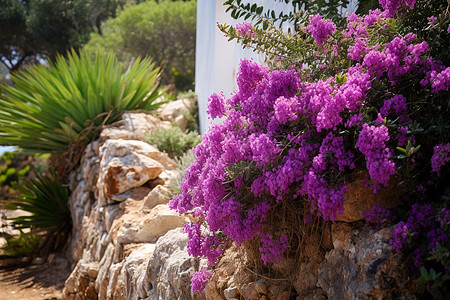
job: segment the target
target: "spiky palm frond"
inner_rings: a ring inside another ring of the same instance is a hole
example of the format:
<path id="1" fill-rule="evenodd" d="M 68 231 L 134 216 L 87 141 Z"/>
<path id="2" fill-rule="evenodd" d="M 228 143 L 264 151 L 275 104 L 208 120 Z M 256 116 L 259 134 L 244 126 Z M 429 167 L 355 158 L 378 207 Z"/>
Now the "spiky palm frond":
<path id="1" fill-rule="evenodd" d="M 16 183 L 12 186 L 21 193 L 19 196 L 7 201 L 6 208 L 13 210 L 19 209 L 29 213 L 29 215 L 15 217 L 10 219 L 16 229 L 30 229 L 34 232 L 53 232 L 59 234 L 65 234 L 69 232 L 71 228 L 71 217 L 68 202 L 68 192 L 54 171 L 49 171 L 50 176 L 38 175 L 34 178 L 30 180 L 23 180 L 23 186 Z"/>
<path id="2" fill-rule="evenodd" d="M 41 152 L 63 153 L 67 150 L 69 145 L 74 144 L 82 140 L 90 140 L 98 131 L 101 125 L 113 123 L 119 119 L 123 111 L 128 110 L 142 109 L 153 110 L 159 106 L 153 102 L 161 95 L 158 89 L 159 79 L 159 70 L 149 58 L 137 59 L 127 68 L 117 60 L 114 54 L 94 54 L 84 51 L 77 53 L 73 51 L 67 55 L 67 59 L 61 56 L 57 57 L 56 61 L 48 66 L 40 65 L 31 66 L 10 76 L 14 85 L 5 87 L 0 103 L 0 139 L 2 144 L 14 145 L 26 150 Z"/>

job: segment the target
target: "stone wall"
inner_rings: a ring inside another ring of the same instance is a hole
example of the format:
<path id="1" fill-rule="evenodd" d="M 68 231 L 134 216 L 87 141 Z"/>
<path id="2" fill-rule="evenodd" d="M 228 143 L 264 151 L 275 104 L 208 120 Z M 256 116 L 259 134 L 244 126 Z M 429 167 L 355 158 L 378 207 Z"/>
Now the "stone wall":
<path id="1" fill-rule="evenodd" d="M 71 191 L 70 204 L 73 222 L 73 230 L 71 240 L 67 250 L 73 270 L 66 282 L 64 292 L 64 299 L 160 299 L 197 298 L 190 292 L 190 276 L 199 268 L 199 261 L 187 255 L 186 248 L 187 237 L 179 228 L 189 221 L 189 216 L 181 216 L 170 210 L 167 204 L 170 196 L 168 185 L 171 178 L 179 172 L 176 163 L 166 155 L 142 140 L 149 131 L 162 127 L 170 128 L 174 122 L 184 128 L 187 124 L 187 120 L 183 118 L 183 112 L 189 110 L 189 104 L 184 101 L 176 101 L 164 106 L 158 114 L 162 119 L 146 113 L 125 113 L 121 122 L 104 130 L 97 141 L 91 143 L 86 149 L 79 168 L 70 175 L 70 187 Z"/>
<path id="2" fill-rule="evenodd" d="M 187 237 L 181 230 L 181 226 L 191 218 L 187 215 L 181 216 L 169 209 L 167 204 L 170 197 L 169 180 L 178 173 L 177 165 L 166 155 L 147 143 L 141 141 L 147 132 L 159 127 L 170 127 L 173 122 L 183 125 L 183 102 L 169 104 L 160 114 L 164 120 L 142 113 L 126 113 L 117 125 L 104 130 L 99 139 L 88 146 L 78 169 L 71 174 L 71 209 L 74 226 L 71 241 L 68 248 L 73 270 L 65 285 L 64 299 L 246 299 L 251 300 L 278 299 L 415 299 L 408 270 L 400 254 L 394 254 L 390 245 L 391 229 L 373 230 L 366 227 L 359 221 L 361 208 L 346 204 L 346 215 L 340 219 L 348 222 L 336 222 L 330 225 L 324 238 L 312 237 L 305 250 L 306 258 L 300 265 L 287 260 L 272 268 L 279 274 L 276 280 L 247 268 L 243 248 L 235 247 L 227 251 L 203 295 L 192 294 L 190 287 L 190 278 L 194 272 L 200 269 L 203 262 L 189 256 L 186 251 Z M 388 203 L 394 194 L 387 193 L 385 198 Z"/>

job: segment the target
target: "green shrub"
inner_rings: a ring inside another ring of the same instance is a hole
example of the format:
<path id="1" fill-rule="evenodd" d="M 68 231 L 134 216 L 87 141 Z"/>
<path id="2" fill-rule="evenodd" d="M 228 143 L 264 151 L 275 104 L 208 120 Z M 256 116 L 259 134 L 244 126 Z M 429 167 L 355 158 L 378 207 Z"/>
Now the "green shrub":
<path id="1" fill-rule="evenodd" d="M 148 134 L 146 141 L 151 144 L 155 145 L 159 150 L 165 152 L 172 158 L 179 157 L 183 155 L 187 150 L 191 149 L 200 143 L 202 139 L 200 135 L 196 132 L 183 132 L 179 127 L 175 127 L 171 129 L 159 129 L 152 132 Z"/>
<path id="2" fill-rule="evenodd" d="M 33 176 L 30 172 L 30 167 L 29 163 L 36 163 L 33 157 L 28 155 L 19 154 L 15 152 L 5 152 L 0 157 L 0 201 L 9 197 L 15 192 L 11 187 L 12 182 L 18 182 L 21 178 L 25 177 Z M 0 202 L 0 207 L 2 203 Z"/>
<path id="3" fill-rule="evenodd" d="M 92 33 L 90 41 L 85 45 L 85 49 L 101 49 L 105 51 L 111 50 L 115 52 L 121 60 L 128 61 L 138 56 L 149 56 L 159 65 L 163 66 L 162 81 L 165 85 L 174 84 L 177 90 L 192 90 L 195 76 L 195 45 L 196 23 L 196 1 L 158 1 L 147 1 L 136 5 L 128 4 L 123 11 L 119 12 L 117 17 L 107 20 L 102 26 L 102 34 Z"/>
<path id="4" fill-rule="evenodd" d="M 17 181 L 20 177 L 24 176 L 29 172 L 30 168 L 31 167 L 27 165 L 22 168 L 18 169 L 14 168 L 12 164 L 14 158 L 14 154 L 10 152 L 6 152 L 1 156 L 0 157 L 0 186 L 6 185 L 10 185 L 12 182 Z"/>
<path id="5" fill-rule="evenodd" d="M 23 149 L 39 152 L 65 153 L 71 145 L 88 141 L 96 135 L 104 124 L 109 124 L 118 120 L 124 110 L 145 109 L 152 110 L 159 105 L 152 103 L 160 96 L 157 87 L 159 80 L 158 70 L 149 59 L 138 59 L 127 68 L 111 53 L 104 55 L 97 53 L 92 60 L 93 53 L 83 51 L 79 54 L 72 51 L 65 60 L 61 55 L 48 67 L 41 65 L 32 66 L 11 76 L 14 85 L 6 86 L 0 102 L 0 138 L 3 144 L 8 144 L 18 146 Z"/>
<path id="6" fill-rule="evenodd" d="M 0 234 L 0 236 L 5 238 L 6 243 L 1 249 L 1 255 L 8 257 L 29 257 L 36 253 L 39 248 L 41 242 L 41 238 L 37 235 L 30 232 L 25 233 L 25 232 L 21 231 L 18 237 L 8 234 L 4 233 Z"/>
<path id="7" fill-rule="evenodd" d="M 196 158 L 194 152 L 191 150 L 186 151 L 182 156 L 175 158 L 175 162 L 179 165 L 180 171 L 176 176 L 172 177 L 170 181 L 169 186 L 172 192 L 172 196 L 182 193 L 180 185 L 184 177 L 185 171 L 195 160 Z"/>

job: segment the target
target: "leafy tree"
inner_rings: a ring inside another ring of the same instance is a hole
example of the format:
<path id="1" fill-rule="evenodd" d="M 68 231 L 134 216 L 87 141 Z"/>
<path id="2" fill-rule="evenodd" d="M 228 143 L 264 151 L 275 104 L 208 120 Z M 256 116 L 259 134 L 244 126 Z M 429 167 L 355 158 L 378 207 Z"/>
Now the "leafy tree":
<path id="1" fill-rule="evenodd" d="M 0 41 L 0 62 L 8 68 L 10 72 L 18 70 L 23 65 L 33 63 L 45 58 L 54 59 L 58 53 L 64 54 L 71 48 L 79 48 L 88 40 L 90 32 L 94 31 L 101 32 L 100 24 L 105 19 L 115 15 L 116 8 L 127 0 L 7 0 L 0 0 Z"/>
<path id="2" fill-rule="evenodd" d="M 175 84 L 176 89 L 185 90 L 193 87 L 195 60 L 196 1 L 158 1 L 149 1 L 134 5 L 126 5 L 123 11 L 119 12 L 117 17 L 107 20 L 102 27 L 103 34 L 91 33 L 91 39 L 85 49 L 96 49 L 111 50 L 115 52 L 121 60 L 129 61 L 138 56 L 150 56 L 157 64 L 163 66 L 162 80 L 163 84 Z"/>

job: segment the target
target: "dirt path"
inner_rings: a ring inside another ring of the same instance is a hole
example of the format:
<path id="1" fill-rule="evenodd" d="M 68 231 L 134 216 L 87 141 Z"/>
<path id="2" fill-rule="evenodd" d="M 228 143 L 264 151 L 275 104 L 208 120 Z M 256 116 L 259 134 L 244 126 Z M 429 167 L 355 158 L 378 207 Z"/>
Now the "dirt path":
<path id="1" fill-rule="evenodd" d="M 61 256 L 55 256 L 50 264 L 32 265 L 21 267 L 4 267 L 0 268 L 0 300 L 11 300 L 15 299 L 24 300 L 62 299 L 62 290 L 66 279 L 70 273 L 68 261 Z"/>

